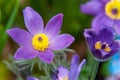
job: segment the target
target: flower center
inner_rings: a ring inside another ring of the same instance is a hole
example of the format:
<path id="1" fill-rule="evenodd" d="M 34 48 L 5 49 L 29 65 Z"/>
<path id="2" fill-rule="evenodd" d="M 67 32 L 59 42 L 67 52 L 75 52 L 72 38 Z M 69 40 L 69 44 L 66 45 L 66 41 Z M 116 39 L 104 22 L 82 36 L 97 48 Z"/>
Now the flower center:
<path id="1" fill-rule="evenodd" d="M 105 6 L 105 11 L 106 15 L 112 19 L 117 20 L 119 20 L 120 18 L 120 0 L 110 0 L 110 2 L 108 2 Z"/>
<path id="2" fill-rule="evenodd" d="M 102 43 L 100 42 L 102 41 L 99 41 L 95 43 L 95 49 L 97 50 L 101 50 L 102 49 L 106 52 L 110 52 L 111 50 L 111 49 L 108 44 L 104 43 L 106 42 Z"/>
<path id="3" fill-rule="evenodd" d="M 48 37 L 44 34 L 37 34 L 33 36 L 32 40 L 32 44 L 34 48 L 35 49 L 40 51 L 44 51 L 47 47 L 48 49 L 49 43 Z"/>
<path id="4" fill-rule="evenodd" d="M 63 76 L 58 79 L 60 80 L 68 80 L 68 76 L 66 75 L 67 76 Z"/>

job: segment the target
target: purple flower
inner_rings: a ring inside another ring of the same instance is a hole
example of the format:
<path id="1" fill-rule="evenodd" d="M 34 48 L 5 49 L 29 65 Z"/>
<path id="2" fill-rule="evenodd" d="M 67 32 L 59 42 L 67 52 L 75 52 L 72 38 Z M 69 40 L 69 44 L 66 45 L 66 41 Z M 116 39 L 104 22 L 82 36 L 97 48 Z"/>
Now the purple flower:
<path id="1" fill-rule="evenodd" d="M 118 51 L 120 48 L 119 44 L 115 38 L 114 34 L 115 34 L 113 29 L 111 27 L 105 26 L 102 28 L 97 32 L 95 30 L 91 29 L 85 29 L 84 34 L 85 37 L 89 47 L 91 51 L 93 56 L 98 60 L 102 61 L 106 60 L 112 56 L 117 52 L 118 52 Z"/>
<path id="2" fill-rule="evenodd" d="M 27 80 L 38 80 L 40 79 L 30 76 L 29 77 L 28 75 Z"/>
<path id="3" fill-rule="evenodd" d="M 70 36 L 72 35 L 66 34 L 59 34 L 60 32 L 60 30 L 62 23 L 63 14 L 60 14 L 56 15 L 50 19 L 46 25 L 45 30 L 44 27 L 43 21 L 40 15 L 30 7 L 28 7 L 24 9 L 23 12 L 25 24 L 28 31 L 22 30 L 24 29 L 16 28 L 15 28 L 7 30 L 7 32 L 9 35 L 10 36 L 20 45 L 20 47 L 16 52 L 14 56 L 14 57 L 16 60 L 23 59 L 29 60 L 30 59 L 36 58 L 37 56 L 39 57 L 41 61 L 49 63 L 51 63 L 51 61 L 52 61 L 54 57 L 53 50 L 60 50 L 69 46 L 70 46 L 70 44 L 74 41 L 74 37 Z"/>
<path id="4" fill-rule="evenodd" d="M 62 66 L 58 67 L 58 70 L 56 74 L 52 75 L 52 80 L 77 80 L 82 67 L 83 67 L 83 66 L 86 62 L 85 58 L 79 65 L 79 56 L 77 54 L 73 56 L 71 63 L 70 70 L 69 70 Z"/>
<path id="5" fill-rule="evenodd" d="M 97 31 L 99 31 L 100 27 L 103 27 L 105 25 L 112 27 L 114 27 L 114 28 L 119 35 L 120 35 L 120 27 L 119 29 L 120 21 L 120 1 L 118 0 L 91 0 L 85 4 L 82 4 L 81 6 L 81 10 L 83 13 L 92 14 L 90 15 L 95 15 L 95 17 L 92 22 L 92 28 L 96 30 Z"/>

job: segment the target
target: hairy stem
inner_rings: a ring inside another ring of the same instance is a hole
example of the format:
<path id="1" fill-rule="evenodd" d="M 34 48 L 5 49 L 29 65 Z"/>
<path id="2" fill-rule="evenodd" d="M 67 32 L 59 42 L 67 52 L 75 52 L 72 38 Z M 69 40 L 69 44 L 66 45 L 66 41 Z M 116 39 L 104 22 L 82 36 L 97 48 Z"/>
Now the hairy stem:
<path id="1" fill-rule="evenodd" d="M 91 75 L 90 80 L 95 80 L 95 79 L 99 65 L 99 61 L 95 60 L 95 63 L 92 74 Z"/>

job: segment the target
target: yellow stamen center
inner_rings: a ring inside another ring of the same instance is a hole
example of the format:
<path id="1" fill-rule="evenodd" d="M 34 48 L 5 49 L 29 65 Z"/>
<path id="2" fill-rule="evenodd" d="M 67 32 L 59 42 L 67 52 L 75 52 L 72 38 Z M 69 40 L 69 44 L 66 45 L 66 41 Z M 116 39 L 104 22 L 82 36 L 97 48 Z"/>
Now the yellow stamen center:
<path id="1" fill-rule="evenodd" d="M 98 41 L 97 43 L 96 41 L 95 48 L 95 49 L 100 50 L 102 45 L 100 41 Z"/>
<path id="2" fill-rule="evenodd" d="M 34 48 L 35 49 L 39 51 L 44 51 L 47 47 L 48 49 L 49 43 L 48 37 L 44 34 L 43 33 L 41 34 L 37 34 L 33 36 L 32 40 L 32 44 Z"/>
<path id="3" fill-rule="evenodd" d="M 104 50 L 104 51 L 109 52 L 111 51 L 111 49 L 107 43 L 106 46 Z"/>
<path id="4" fill-rule="evenodd" d="M 119 20 L 120 18 L 120 0 L 110 0 L 105 6 L 105 11 L 106 15 L 112 19 L 117 20 Z"/>
<path id="5" fill-rule="evenodd" d="M 59 77 L 59 80 L 68 80 L 68 76 L 66 75 L 67 76 Z"/>
<path id="6" fill-rule="evenodd" d="M 104 43 L 106 42 L 102 43 L 100 42 L 102 41 L 99 41 L 94 44 L 96 45 L 94 45 L 96 50 L 101 50 L 102 49 L 106 52 L 110 52 L 111 50 L 111 49 L 108 44 Z"/>

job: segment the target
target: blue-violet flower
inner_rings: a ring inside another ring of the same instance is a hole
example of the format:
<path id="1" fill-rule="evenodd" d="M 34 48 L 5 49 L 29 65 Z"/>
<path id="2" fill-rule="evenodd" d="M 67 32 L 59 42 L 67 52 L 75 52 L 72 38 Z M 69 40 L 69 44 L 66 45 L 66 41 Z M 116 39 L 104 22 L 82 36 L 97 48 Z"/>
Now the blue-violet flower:
<path id="1" fill-rule="evenodd" d="M 112 56 L 119 51 L 120 47 L 119 43 L 116 39 L 115 41 L 115 35 L 114 37 L 115 33 L 113 29 L 113 28 L 106 26 L 105 26 L 103 27 L 97 32 L 95 30 L 91 29 L 85 29 L 84 34 L 85 37 L 89 47 L 91 51 L 93 56 L 98 60 L 102 61 L 106 60 Z"/>

